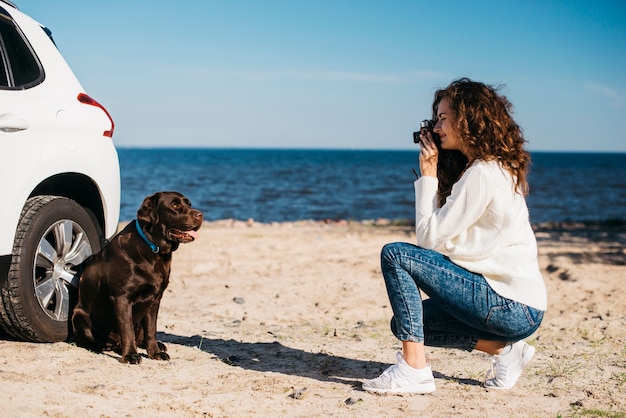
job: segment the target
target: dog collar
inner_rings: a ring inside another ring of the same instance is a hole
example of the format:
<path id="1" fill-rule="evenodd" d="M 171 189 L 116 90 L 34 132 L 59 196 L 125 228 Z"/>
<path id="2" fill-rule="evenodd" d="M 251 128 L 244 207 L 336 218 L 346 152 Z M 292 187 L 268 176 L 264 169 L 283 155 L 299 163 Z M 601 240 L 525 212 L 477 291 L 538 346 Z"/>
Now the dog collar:
<path id="1" fill-rule="evenodd" d="M 158 253 L 159 251 L 159 247 L 154 243 L 149 240 L 143 231 L 138 221 L 139 220 L 135 220 L 135 223 L 137 231 L 139 235 L 150 248 L 153 253 Z"/>

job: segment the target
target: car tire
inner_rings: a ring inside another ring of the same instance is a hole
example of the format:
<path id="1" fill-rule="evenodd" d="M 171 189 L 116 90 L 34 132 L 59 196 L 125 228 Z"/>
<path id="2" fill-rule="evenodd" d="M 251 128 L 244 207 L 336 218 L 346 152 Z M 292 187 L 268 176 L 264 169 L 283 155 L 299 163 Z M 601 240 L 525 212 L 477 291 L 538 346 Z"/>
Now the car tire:
<path id="1" fill-rule="evenodd" d="M 87 210 L 71 199 L 57 196 L 36 196 L 27 200 L 22 212 L 17 230 L 9 269 L 5 280 L 0 285 L 0 320 L 6 332 L 18 339 L 36 342 L 54 342 L 67 340 L 71 333 L 71 314 L 76 303 L 79 266 L 90 254 L 100 251 L 102 239 L 102 231 L 92 212 Z"/>

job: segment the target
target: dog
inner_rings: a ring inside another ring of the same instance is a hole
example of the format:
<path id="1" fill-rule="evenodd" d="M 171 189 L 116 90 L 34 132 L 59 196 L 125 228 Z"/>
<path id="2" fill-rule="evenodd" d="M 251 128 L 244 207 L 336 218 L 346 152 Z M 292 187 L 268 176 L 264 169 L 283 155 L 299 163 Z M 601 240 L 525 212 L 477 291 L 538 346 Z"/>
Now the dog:
<path id="1" fill-rule="evenodd" d="M 158 192 L 145 198 L 137 213 L 137 218 L 120 231 L 101 252 L 89 258 L 82 266 L 78 289 L 78 300 L 73 310 L 72 321 L 73 333 L 76 345 L 93 351 L 115 350 L 121 353 L 121 363 L 141 364 L 141 358 L 136 347 L 145 348 L 149 358 L 159 360 L 169 360 L 166 346 L 157 340 L 157 317 L 162 296 L 169 282 L 172 254 L 181 244 L 194 241 L 203 221 L 203 212 L 191 207 L 190 200 L 178 192 Z"/>

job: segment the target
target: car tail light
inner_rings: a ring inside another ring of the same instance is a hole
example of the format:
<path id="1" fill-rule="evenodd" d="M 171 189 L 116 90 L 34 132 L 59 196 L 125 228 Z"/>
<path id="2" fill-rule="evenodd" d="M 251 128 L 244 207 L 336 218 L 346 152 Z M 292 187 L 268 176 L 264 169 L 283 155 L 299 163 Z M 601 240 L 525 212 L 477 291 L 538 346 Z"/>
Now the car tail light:
<path id="1" fill-rule="evenodd" d="M 77 98 L 79 102 L 97 107 L 103 110 L 109 119 L 111 123 L 111 129 L 103 132 L 103 136 L 112 138 L 114 130 L 114 122 L 108 111 L 99 103 L 88 95 L 84 93 L 79 93 Z"/>

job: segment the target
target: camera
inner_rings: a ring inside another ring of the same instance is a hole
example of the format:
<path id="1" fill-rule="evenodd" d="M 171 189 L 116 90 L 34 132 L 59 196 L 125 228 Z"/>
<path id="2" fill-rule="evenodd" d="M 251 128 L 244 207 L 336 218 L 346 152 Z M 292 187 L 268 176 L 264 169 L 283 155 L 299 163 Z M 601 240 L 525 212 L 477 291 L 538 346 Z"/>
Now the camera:
<path id="1" fill-rule="evenodd" d="M 433 139 L 439 146 L 439 135 L 434 132 L 433 130 L 435 123 L 431 120 L 426 119 L 420 122 L 419 131 L 413 133 L 413 140 L 416 144 L 421 142 L 420 134 L 426 135 L 429 131 Z"/>

